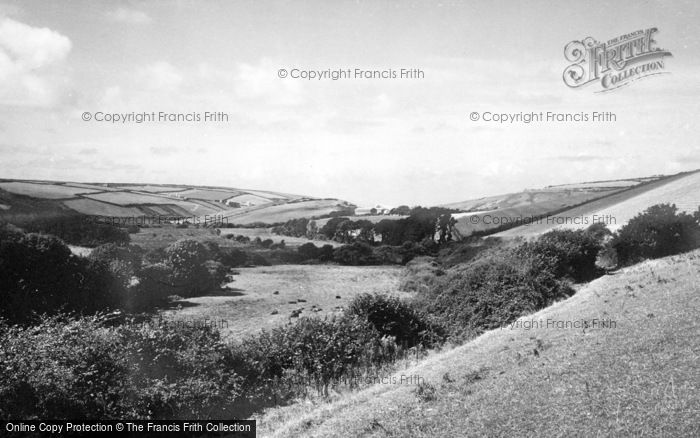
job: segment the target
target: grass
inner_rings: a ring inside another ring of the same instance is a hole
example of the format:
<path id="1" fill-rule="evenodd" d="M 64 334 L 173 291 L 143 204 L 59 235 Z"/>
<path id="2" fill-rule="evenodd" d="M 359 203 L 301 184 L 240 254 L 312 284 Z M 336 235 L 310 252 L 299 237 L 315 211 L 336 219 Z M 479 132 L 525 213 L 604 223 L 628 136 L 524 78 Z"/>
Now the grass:
<path id="1" fill-rule="evenodd" d="M 323 316 L 339 313 L 356 295 L 367 292 L 387 292 L 399 295 L 405 295 L 397 290 L 401 269 L 397 267 L 352 267 L 329 265 L 280 265 L 270 267 L 242 268 L 225 291 L 213 291 L 209 295 L 180 301 L 181 308 L 162 311 L 163 317 L 169 320 L 190 321 L 226 321 L 220 324 L 223 334 L 229 339 L 234 341 L 242 336 L 282 325 L 291 320 L 292 313 L 302 308 L 299 316 Z"/>
<path id="2" fill-rule="evenodd" d="M 608 228 L 615 230 L 627 223 L 632 217 L 653 205 L 661 203 L 675 203 L 681 211 L 691 212 L 696 210 L 700 204 L 700 172 L 695 172 L 661 180 L 630 189 L 616 194 L 575 207 L 553 216 L 555 221 L 570 218 L 587 218 L 587 222 L 580 221 L 580 224 L 565 225 L 570 228 L 583 228 L 593 223 L 593 216 L 601 217 L 608 214 L 615 220 L 608 223 Z M 499 237 L 532 236 L 544 233 L 558 227 L 556 222 L 549 223 L 545 222 L 521 226 L 496 234 Z"/>
<path id="3" fill-rule="evenodd" d="M 271 232 L 271 228 L 221 228 L 221 236 L 232 235 L 243 235 L 248 237 L 252 240 L 258 237 L 262 240 L 271 239 L 273 242 L 278 243 L 284 240 L 287 247 L 297 247 L 309 242 L 313 243 L 318 247 L 328 244 L 337 247 L 343 245 L 335 241 L 327 240 L 310 240 L 304 237 L 294 237 L 274 234 Z"/>
<path id="4" fill-rule="evenodd" d="M 233 214 L 228 216 L 229 223 L 240 224 L 248 224 L 256 222 L 271 223 L 281 223 L 293 219 L 326 215 L 339 209 L 339 205 L 344 201 L 334 200 L 319 200 L 303 201 L 277 205 L 263 205 L 262 208 L 254 209 L 237 214 Z"/>
<path id="5" fill-rule="evenodd" d="M 10 193 L 38 198 L 53 199 L 72 198 L 81 193 L 88 193 L 95 192 L 98 190 L 85 188 L 67 186 L 56 184 L 48 184 L 21 182 L 1 182 L 0 189 L 10 192 Z"/>
<path id="6" fill-rule="evenodd" d="M 414 366 L 398 371 L 403 375 L 419 375 L 418 383 L 399 385 L 376 385 L 358 393 L 346 394 L 327 403 L 300 403 L 292 406 L 272 409 L 258 418 L 259 436 L 342 437 L 352 431 L 353 436 L 391 437 L 476 436 L 699 436 L 700 382 L 697 377 L 700 354 L 700 304 L 697 281 L 700 270 L 700 250 L 689 254 L 646 262 L 601 278 L 585 286 L 573 297 L 520 320 L 522 324 L 491 331 L 462 346 L 432 355 Z M 578 329 L 534 328 L 525 329 L 524 321 L 577 321 L 594 319 L 615 321 L 615 327 Z"/>

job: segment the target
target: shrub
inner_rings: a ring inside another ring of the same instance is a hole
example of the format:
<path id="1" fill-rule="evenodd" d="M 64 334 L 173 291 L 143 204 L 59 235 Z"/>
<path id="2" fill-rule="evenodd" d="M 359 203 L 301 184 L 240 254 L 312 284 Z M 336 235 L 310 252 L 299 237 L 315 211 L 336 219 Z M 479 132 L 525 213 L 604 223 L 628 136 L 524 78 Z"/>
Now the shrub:
<path id="1" fill-rule="evenodd" d="M 38 314 L 47 313 L 52 314 L 62 309 L 66 311 L 89 312 L 113 306 L 116 302 L 112 289 L 115 284 L 105 263 L 83 259 L 72 255 L 69 248 L 59 239 L 53 236 L 34 234 L 27 234 L 4 228 L 0 228 L 0 298 L 3 303 L 0 307 L 0 316 L 12 322 L 29 322 Z"/>
<path id="2" fill-rule="evenodd" d="M 333 255 L 333 260 L 337 263 L 344 265 L 351 265 L 355 266 L 360 265 L 371 265 L 379 263 L 374 256 L 373 251 L 371 246 L 365 243 L 356 242 L 350 245 L 344 245 L 334 250 Z"/>
<path id="3" fill-rule="evenodd" d="M 208 291 L 214 287 L 219 287 L 216 283 L 217 279 L 211 276 L 210 272 L 204 264 L 210 258 L 210 252 L 203 244 L 191 239 L 185 239 L 174 243 L 166 249 L 166 256 L 167 264 L 172 267 L 171 283 L 178 289 L 178 295 L 185 297 L 196 296 Z"/>
<path id="4" fill-rule="evenodd" d="M 527 252 L 531 252 L 536 255 L 550 259 L 556 278 L 569 278 L 577 282 L 588 281 L 598 276 L 600 272 L 595 263 L 599 252 L 602 247 L 602 241 L 599 236 L 603 234 L 598 226 L 592 230 L 553 230 L 541 236 L 534 242 L 521 245 L 518 249 L 524 257 L 528 257 Z"/>
<path id="5" fill-rule="evenodd" d="M 298 252 L 302 260 L 310 260 L 317 259 L 319 255 L 319 249 L 313 243 L 309 242 L 302 245 L 297 248 L 297 252 Z"/>
<path id="6" fill-rule="evenodd" d="M 235 248 L 223 248 L 220 254 L 219 261 L 226 266 L 231 267 L 238 267 L 245 266 L 248 260 L 248 256 L 245 251 Z"/>
<path id="7" fill-rule="evenodd" d="M 626 225 L 622 227 L 612 241 L 612 245 L 617 253 L 621 265 L 629 265 L 645 259 L 662 257 L 688 251 L 697 248 L 700 244 L 700 225 L 698 219 L 700 214 L 696 213 L 695 217 L 683 212 L 679 213 L 676 205 L 660 204 L 651 207 L 631 219 Z"/>
<path id="8" fill-rule="evenodd" d="M 101 317 L 75 319 L 58 316 L 44 319 L 35 327 L 24 328 L 0 324 L 0 410 L 0 417 L 9 420 L 20 420 L 50 418 L 59 419 L 108 420 L 128 418 L 143 419 L 171 419 L 236 417 L 235 404 L 240 394 L 240 379 L 233 370 L 233 355 L 211 328 L 157 323 L 138 325 L 129 324 L 116 328 L 105 327 Z"/>
<path id="9" fill-rule="evenodd" d="M 71 215 L 38 219 L 22 225 L 25 231 L 32 233 L 41 233 L 50 234 L 56 236 L 69 244 L 92 247 L 106 243 L 127 244 L 130 240 L 129 233 L 124 229 L 113 225 L 97 222 L 86 216 L 70 214 Z"/>
<path id="10" fill-rule="evenodd" d="M 355 297 L 348 307 L 347 313 L 367 320 L 381 335 L 393 337 L 398 345 L 405 347 L 412 347 L 418 345 L 429 347 L 436 345 L 444 340 L 444 330 L 436 324 L 432 323 L 428 317 L 400 299 L 382 294 L 362 294 Z"/>
<path id="11" fill-rule="evenodd" d="M 236 367 L 245 378 L 244 387 L 261 398 L 274 396 L 275 390 L 290 372 L 298 379 L 308 379 L 320 391 L 327 395 L 329 385 L 347 377 L 351 377 L 362 368 L 367 368 L 390 361 L 395 351 L 391 344 L 383 343 L 380 335 L 365 319 L 343 316 L 323 319 L 315 318 L 301 318 L 296 323 L 275 329 L 247 339 L 235 349 Z"/>
<path id="12" fill-rule="evenodd" d="M 424 305 L 428 312 L 440 316 L 445 325 L 450 326 L 454 334 L 467 336 L 479 333 L 483 330 L 497 328 L 525 314 L 533 312 L 549 305 L 554 301 L 571 295 L 574 291 L 556 275 L 557 267 L 551 257 L 531 251 L 525 251 L 520 248 L 506 250 L 495 250 L 473 262 L 455 267 L 438 281 L 436 287 L 419 295 L 419 305 Z"/>

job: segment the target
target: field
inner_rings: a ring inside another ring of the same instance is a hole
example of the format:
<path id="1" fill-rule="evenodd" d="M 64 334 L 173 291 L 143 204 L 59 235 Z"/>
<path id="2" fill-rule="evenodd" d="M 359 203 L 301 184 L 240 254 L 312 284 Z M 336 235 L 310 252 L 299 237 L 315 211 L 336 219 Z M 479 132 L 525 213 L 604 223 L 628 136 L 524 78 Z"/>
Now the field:
<path id="1" fill-rule="evenodd" d="M 482 232 L 496 228 L 500 225 L 523 218 L 536 217 L 550 213 L 560 212 L 564 209 L 586 203 L 630 189 L 641 184 L 645 184 L 662 179 L 662 177 L 650 177 L 624 180 L 600 181 L 552 186 L 537 190 L 527 190 L 520 192 L 443 205 L 447 207 L 463 210 L 465 213 L 454 215 L 457 220 L 456 229 L 458 236 L 465 237 L 475 232 Z"/>
<path id="2" fill-rule="evenodd" d="M 37 198 L 53 199 L 72 198 L 81 193 L 92 193 L 98 191 L 93 189 L 73 187 L 56 184 L 41 184 L 22 182 L 0 182 L 0 189 L 5 190 L 11 193 L 21 195 Z"/>
<path id="3" fill-rule="evenodd" d="M 188 190 L 168 193 L 168 196 L 175 196 L 192 198 L 204 200 L 214 201 L 221 200 L 236 196 L 241 193 L 236 191 L 216 190 L 190 189 Z"/>
<path id="4" fill-rule="evenodd" d="M 401 267 L 356 267 L 325 265 L 280 265 L 269 267 L 242 268 L 225 291 L 214 291 L 209 295 L 180 301 L 181 308 L 162 312 L 163 318 L 169 320 L 201 322 L 206 320 L 216 322 L 228 339 L 235 341 L 245 335 L 283 325 L 289 321 L 292 311 L 302 309 L 301 316 L 314 316 L 323 317 L 337 313 L 356 295 L 366 292 L 388 292 L 399 295 L 405 295 L 397 290 Z"/>
<path id="5" fill-rule="evenodd" d="M 277 223 L 296 218 L 322 216 L 351 205 L 345 201 L 334 199 L 320 199 L 283 193 L 220 187 L 203 187 L 178 185 L 93 183 L 36 181 L 0 180 L 0 191 L 4 191 L 2 207 L 0 213 L 5 218 L 42 217 L 57 211 L 72 210 L 83 214 L 116 217 L 162 216 L 199 217 L 202 222 L 204 216 L 220 215 L 229 218 L 229 223 L 249 224 L 254 222 Z M 226 206 L 224 199 L 251 205 L 238 208 Z"/>
<path id="6" fill-rule="evenodd" d="M 432 354 L 415 365 L 399 371 L 394 377 L 403 384 L 379 384 L 357 393 L 337 394 L 328 402 L 310 402 L 272 409 L 258 418 L 258 436 L 345 437 L 349 432 L 358 437 L 570 436 L 698 436 L 700 432 L 700 381 L 697 376 L 700 357 L 699 292 L 697 280 L 700 270 L 700 250 L 689 254 L 646 262 L 601 278 L 585 286 L 573 297 L 519 320 L 518 324 L 491 331 L 460 347 Z M 556 328 L 560 324 L 597 320 L 596 328 Z"/>
<path id="7" fill-rule="evenodd" d="M 271 239 L 275 243 L 279 243 L 284 239 L 286 246 L 293 247 L 299 246 L 309 242 L 313 243 L 317 246 L 322 246 L 328 244 L 336 247 L 342 245 L 336 241 L 324 240 L 310 240 L 303 237 L 294 237 L 274 234 L 271 232 L 271 228 L 221 228 L 221 236 L 232 235 L 236 236 L 241 235 L 248 237 L 252 240 L 258 237 L 262 240 Z"/>
<path id="8" fill-rule="evenodd" d="M 397 220 L 405 218 L 409 216 L 397 215 L 363 215 L 359 216 L 342 216 L 354 221 L 365 220 L 369 221 L 373 223 L 377 223 L 383 220 Z M 317 227 L 320 228 L 324 226 L 331 218 L 322 219 L 316 220 Z"/>
<path id="9" fill-rule="evenodd" d="M 611 196 L 582 205 L 553 216 L 550 220 L 545 222 L 522 226 L 496 234 L 498 237 L 533 236 L 543 233 L 555 228 L 585 228 L 599 218 L 612 218 L 606 221 L 609 229 L 615 230 L 627 223 L 630 219 L 650 206 L 661 203 L 675 203 L 679 210 L 692 213 L 697 210 L 700 205 L 700 172 L 695 172 L 662 180 L 615 194 Z M 573 223 L 572 218 L 576 218 L 578 223 Z"/>
<path id="10" fill-rule="evenodd" d="M 343 201 L 319 199 L 320 200 L 314 200 L 293 202 L 286 204 L 263 206 L 264 208 L 251 209 L 244 212 L 224 215 L 230 223 L 243 225 L 258 222 L 269 223 L 267 224 L 285 222 L 291 219 L 306 218 L 311 217 L 325 215 L 337 210 L 348 204 Z"/>

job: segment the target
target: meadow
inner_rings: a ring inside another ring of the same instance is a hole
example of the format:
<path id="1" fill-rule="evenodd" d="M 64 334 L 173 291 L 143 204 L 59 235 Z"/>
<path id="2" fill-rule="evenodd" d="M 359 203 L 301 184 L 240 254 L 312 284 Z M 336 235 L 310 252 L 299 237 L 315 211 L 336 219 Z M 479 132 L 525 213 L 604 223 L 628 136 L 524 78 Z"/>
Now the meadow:
<path id="1" fill-rule="evenodd" d="M 309 316 L 322 317 L 340 314 L 345 306 L 356 296 L 362 293 L 385 293 L 405 297 L 408 293 L 397 291 L 402 267 L 390 266 L 360 267 L 329 265 L 278 265 L 267 267 L 241 268 L 236 270 L 238 274 L 233 276 L 233 280 L 220 290 L 214 290 L 204 296 L 177 301 L 171 304 L 176 308 L 163 310 L 161 314 L 165 320 L 200 322 L 204 321 L 219 322 L 222 335 L 228 340 L 235 341 L 247 335 L 254 334 L 264 329 L 268 330 L 285 324 L 297 317 Z"/>

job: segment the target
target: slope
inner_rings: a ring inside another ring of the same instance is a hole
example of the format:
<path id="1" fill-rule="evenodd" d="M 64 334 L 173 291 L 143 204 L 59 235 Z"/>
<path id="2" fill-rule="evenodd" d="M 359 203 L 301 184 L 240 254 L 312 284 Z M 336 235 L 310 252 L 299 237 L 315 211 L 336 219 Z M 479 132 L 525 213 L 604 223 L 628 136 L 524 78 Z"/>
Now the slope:
<path id="1" fill-rule="evenodd" d="M 585 286 L 573 297 L 519 320 L 522 324 L 491 331 L 464 345 L 444 352 L 436 353 L 412 367 L 400 371 L 397 376 L 418 376 L 419 385 L 397 384 L 376 385 L 355 394 L 340 396 L 330 403 L 317 405 L 301 404 L 272 410 L 259 419 L 260 436 L 365 437 L 562 436 L 697 436 L 700 431 L 700 382 L 697 378 L 700 355 L 699 293 L 700 251 L 643 263 L 599 279 Z M 547 327 L 548 321 L 585 321 L 597 326 L 585 329 Z M 545 326 L 536 328 L 533 321 Z"/>

